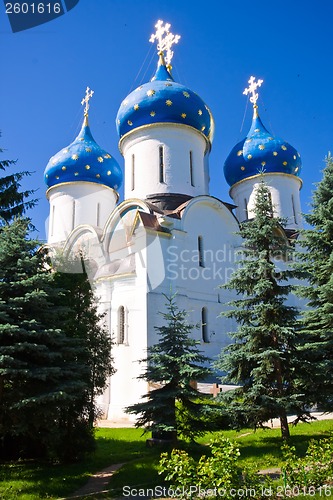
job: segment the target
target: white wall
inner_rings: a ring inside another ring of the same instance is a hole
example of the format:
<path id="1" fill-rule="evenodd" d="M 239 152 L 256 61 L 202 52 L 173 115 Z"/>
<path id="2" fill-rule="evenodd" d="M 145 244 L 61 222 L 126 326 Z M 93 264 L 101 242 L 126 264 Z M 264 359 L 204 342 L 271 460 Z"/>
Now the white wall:
<path id="1" fill-rule="evenodd" d="M 50 213 L 48 223 L 48 243 L 56 243 L 65 241 L 74 228 L 82 224 L 89 224 L 93 226 L 103 228 L 108 217 L 115 206 L 118 198 L 117 193 L 112 189 L 101 184 L 86 182 L 77 182 L 75 183 L 66 183 L 54 186 L 47 191 L 47 195 L 50 205 Z"/>
<path id="2" fill-rule="evenodd" d="M 274 212 L 277 216 L 287 219 L 286 228 L 295 229 L 300 229 L 302 225 L 300 198 L 300 191 L 302 183 L 301 179 L 293 175 L 278 173 L 266 173 L 264 178 L 271 193 Z M 230 195 L 237 207 L 236 214 L 240 222 L 254 217 L 254 205 L 256 189 L 260 182 L 261 177 L 258 175 L 239 182 L 230 188 Z"/>
<path id="3" fill-rule="evenodd" d="M 163 124 L 135 130 L 120 142 L 120 147 L 125 160 L 125 198 L 136 198 L 145 199 L 147 195 L 158 193 L 179 193 L 193 196 L 208 194 L 208 184 L 209 180 L 208 169 L 208 160 L 205 156 L 207 147 L 207 140 L 197 131 L 189 127 L 170 124 Z M 163 146 L 164 182 L 160 182 L 160 153 L 158 149 Z M 190 170 L 190 150 L 192 158 L 192 180 Z M 134 162 L 134 185 L 133 182 L 133 160 Z"/>

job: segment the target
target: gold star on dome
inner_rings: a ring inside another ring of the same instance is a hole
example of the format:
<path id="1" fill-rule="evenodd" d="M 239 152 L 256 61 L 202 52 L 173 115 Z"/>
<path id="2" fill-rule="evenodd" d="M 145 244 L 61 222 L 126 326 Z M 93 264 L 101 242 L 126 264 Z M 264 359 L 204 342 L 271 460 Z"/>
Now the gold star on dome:
<path id="1" fill-rule="evenodd" d="M 101 177 L 99 173 L 97 175 L 96 173 L 96 178 L 100 178 Z"/>
<path id="2" fill-rule="evenodd" d="M 172 87 L 172 84 L 170 83 L 165 83 L 165 86 L 168 87 Z"/>
<path id="3" fill-rule="evenodd" d="M 257 147 L 261 150 L 264 150 L 265 148 L 266 147 L 262 144 L 261 144 Z"/>
<path id="4" fill-rule="evenodd" d="M 243 166 L 241 166 L 241 170 L 244 171 L 245 169 L 245 167 Z"/>
<path id="5" fill-rule="evenodd" d="M 247 157 L 248 159 L 252 159 L 252 155 L 250 154 L 248 154 Z"/>
<path id="6" fill-rule="evenodd" d="M 249 143 L 253 140 L 250 138 L 248 139 L 244 142 Z"/>
<path id="7" fill-rule="evenodd" d="M 62 166 L 62 170 L 65 171 L 66 171 L 66 166 Z"/>
<path id="8" fill-rule="evenodd" d="M 283 163 L 284 166 L 287 166 L 288 164 L 287 160 L 286 162 L 285 160 Z"/>
<path id="9" fill-rule="evenodd" d="M 243 154 L 243 150 L 239 150 L 237 153 L 237 156 L 241 156 Z"/>
<path id="10" fill-rule="evenodd" d="M 151 89 L 147 91 L 147 96 L 153 96 L 155 94 L 155 90 Z"/>
<path id="11" fill-rule="evenodd" d="M 126 106 L 128 104 L 128 100 L 126 98 L 122 103 L 122 105 Z"/>
<path id="12" fill-rule="evenodd" d="M 103 155 L 105 156 L 103 157 L 108 159 L 111 158 L 111 155 L 107 153 L 108 154 Z"/>
<path id="13" fill-rule="evenodd" d="M 87 170 L 91 169 L 90 168 L 90 165 L 86 165 L 85 168 Z"/>
<path id="14" fill-rule="evenodd" d="M 285 151 L 286 149 L 287 151 L 287 148 L 284 144 L 283 146 L 282 144 L 281 149 Z"/>
<path id="15" fill-rule="evenodd" d="M 100 156 L 97 158 L 98 162 L 102 163 L 104 161 L 103 157 Z"/>
<path id="16" fill-rule="evenodd" d="M 140 86 L 139 87 L 134 90 L 137 91 L 141 90 L 143 86 L 142 85 Z"/>
<path id="17" fill-rule="evenodd" d="M 93 150 L 89 147 L 87 147 L 85 148 L 86 152 L 90 152 Z"/>
<path id="18" fill-rule="evenodd" d="M 201 117 L 202 113 L 202 110 L 200 109 L 199 108 L 198 113 Z"/>
<path id="19" fill-rule="evenodd" d="M 108 177 L 110 174 L 111 176 L 111 171 L 110 170 L 108 171 L 107 172 Z"/>
<path id="20" fill-rule="evenodd" d="M 135 109 L 133 110 L 138 110 L 139 108 L 139 104 L 135 104 L 133 108 Z"/>
<path id="21" fill-rule="evenodd" d="M 296 160 L 297 159 L 296 155 L 293 155 L 293 159 Z"/>
<path id="22" fill-rule="evenodd" d="M 190 96 L 190 95 L 187 91 L 183 91 L 183 95 L 187 98 L 191 97 Z"/>
<path id="23" fill-rule="evenodd" d="M 185 114 L 187 113 L 182 113 L 181 116 L 184 120 L 185 119 L 187 115 Z"/>
<path id="24" fill-rule="evenodd" d="M 84 141 L 84 138 L 82 137 L 78 139 L 80 140 L 78 141 Z"/>
<path id="25" fill-rule="evenodd" d="M 156 114 L 156 112 L 155 111 L 151 111 L 150 114 L 150 116 L 154 117 Z"/>
<path id="26" fill-rule="evenodd" d="M 79 156 L 76 154 L 74 154 L 70 157 L 74 160 L 78 160 Z"/>
<path id="27" fill-rule="evenodd" d="M 266 162 L 264 161 L 260 163 L 262 164 L 260 165 L 265 166 L 266 164 Z"/>
<path id="28" fill-rule="evenodd" d="M 260 129 L 257 128 L 253 131 L 256 132 L 260 132 Z"/>
<path id="29" fill-rule="evenodd" d="M 167 106 L 171 106 L 172 105 L 172 101 L 169 99 L 167 100 L 165 101 L 167 102 L 165 102 Z"/>
<path id="30" fill-rule="evenodd" d="M 77 176 L 79 175 L 79 172 L 75 172 L 74 175 Z"/>
<path id="31" fill-rule="evenodd" d="M 202 126 L 201 129 L 202 133 L 206 128 L 206 126 Z"/>
<path id="32" fill-rule="evenodd" d="M 278 152 L 274 151 L 273 154 L 275 156 L 279 155 L 278 154 Z"/>
<path id="33" fill-rule="evenodd" d="M 59 180 L 59 176 L 54 177 L 58 180 Z"/>
<path id="34" fill-rule="evenodd" d="M 127 122 L 129 126 L 132 126 L 133 125 L 132 121 L 128 120 L 128 122 Z"/>

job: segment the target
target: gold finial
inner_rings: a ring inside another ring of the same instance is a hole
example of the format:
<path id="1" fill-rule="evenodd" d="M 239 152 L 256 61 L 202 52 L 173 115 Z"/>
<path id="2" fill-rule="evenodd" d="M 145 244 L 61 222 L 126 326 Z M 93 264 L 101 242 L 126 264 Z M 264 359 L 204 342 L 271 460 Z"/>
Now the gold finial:
<path id="1" fill-rule="evenodd" d="M 249 93 L 253 94 L 250 97 L 250 101 L 253 105 L 253 107 L 255 112 L 255 114 L 258 107 L 257 104 L 256 105 L 259 96 L 256 90 L 259 86 L 260 87 L 263 82 L 264 81 L 260 79 L 259 78 L 257 82 L 255 82 L 255 77 L 251 76 L 247 83 L 251 84 L 245 89 L 243 93 L 244 95 L 248 95 Z"/>
<path id="2" fill-rule="evenodd" d="M 84 98 L 82 99 L 81 104 L 81 105 L 85 105 L 84 112 L 84 117 L 87 118 L 88 116 L 89 106 L 90 108 L 89 102 L 94 93 L 95 92 L 88 87 L 87 87 L 85 92 L 86 94 Z"/>
<path id="3" fill-rule="evenodd" d="M 163 26 L 163 21 L 159 19 L 155 26 L 156 30 L 155 34 L 152 34 L 149 40 L 152 44 L 157 40 L 157 50 L 158 54 L 162 53 L 164 55 L 165 51 L 165 61 L 167 65 L 168 69 L 171 68 L 171 61 L 174 54 L 171 48 L 173 44 L 177 44 L 180 38 L 180 35 L 176 35 L 172 34 L 169 30 L 170 30 L 171 24 L 167 23 Z"/>

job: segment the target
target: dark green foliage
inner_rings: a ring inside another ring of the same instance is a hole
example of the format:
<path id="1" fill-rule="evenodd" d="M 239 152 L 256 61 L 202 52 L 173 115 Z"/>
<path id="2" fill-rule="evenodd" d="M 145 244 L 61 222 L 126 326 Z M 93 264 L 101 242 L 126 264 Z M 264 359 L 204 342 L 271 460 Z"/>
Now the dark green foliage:
<path id="1" fill-rule="evenodd" d="M 304 345 L 302 351 L 302 358 L 307 376 L 304 378 L 305 390 L 311 394 L 313 403 L 317 403 L 321 409 L 332 411 L 333 407 L 333 157 L 329 154 L 327 158 L 322 181 L 318 184 L 313 196 L 311 213 L 305 216 L 305 220 L 312 227 L 301 231 L 300 244 L 304 251 L 299 253 L 296 268 L 307 284 L 297 289 L 298 294 L 307 300 L 308 308 L 303 312 L 301 324 L 301 334 L 304 340 Z"/>
<path id="2" fill-rule="evenodd" d="M 10 221 L 16 216 L 21 216 L 28 208 L 32 208 L 35 204 L 37 200 L 27 200 L 27 198 L 35 192 L 31 190 L 20 191 L 20 184 L 23 178 L 30 175 L 28 171 L 12 173 L 6 175 L 5 173 L 8 168 L 13 167 L 17 162 L 13 160 L 0 159 L 0 169 L 2 172 L 0 178 L 0 226 Z M 2 154 L 4 150 L 0 148 L 0 154 Z"/>
<path id="3" fill-rule="evenodd" d="M 58 272 L 55 279 L 57 286 L 63 290 L 59 300 L 59 305 L 63 305 L 65 309 L 62 328 L 68 337 L 79 340 L 81 350 L 77 361 L 87 368 L 84 380 L 86 384 L 86 391 L 85 395 L 87 411 L 91 428 L 99 414 L 95 402 L 96 396 L 102 394 L 106 386 L 107 378 L 114 373 L 113 360 L 111 355 L 112 341 L 104 320 L 104 314 L 98 313 L 97 302 L 86 272 L 75 274 L 63 272 Z M 68 271 L 84 266 L 83 259 L 79 267 L 77 262 L 67 262 Z M 66 266 L 62 265 L 62 269 L 66 271 Z M 78 256 L 77 260 L 81 260 Z"/>
<path id="4" fill-rule="evenodd" d="M 136 423 L 136 427 L 142 427 L 153 432 L 153 436 L 160 437 L 170 437 L 177 438 L 178 434 L 183 437 L 192 439 L 207 429 L 207 421 L 201 418 L 205 410 L 204 398 L 194 387 L 193 382 L 202 380 L 210 374 L 210 370 L 203 365 L 209 361 L 198 349 L 197 343 L 191 336 L 191 332 L 196 327 L 186 322 L 187 312 L 178 308 L 175 295 L 166 298 L 167 313 L 160 313 L 165 321 L 164 326 L 155 328 L 160 338 L 158 343 L 148 348 L 148 358 L 142 361 L 147 363 L 146 371 L 139 377 L 151 384 L 160 384 L 160 387 L 152 388 L 149 393 L 144 396 L 145 401 L 136 404 L 127 408 L 126 412 L 135 414 L 139 416 Z"/>
<path id="5" fill-rule="evenodd" d="M 243 258 L 225 288 L 236 291 L 238 298 L 229 304 L 230 309 L 223 313 L 226 317 L 236 319 L 239 328 L 230 334 L 233 341 L 221 354 L 216 364 L 217 368 L 227 373 L 224 381 L 240 385 L 240 387 L 221 395 L 226 411 L 238 427 L 246 425 L 257 427 L 274 417 L 280 417 L 282 435 L 284 439 L 289 437 L 287 418 L 288 412 L 302 417 L 305 413 L 304 408 L 304 395 L 300 392 L 298 352 L 299 337 L 295 327 L 298 313 L 295 307 L 285 304 L 292 287 L 287 281 L 293 274 L 287 266 L 285 261 L 290 251 L 290 246 L 282 228 L 283 220 L 272 216 L 272 209 L 269 190 L 262 180 L 257 189 L 255 204 L 255 218 L 242 224 L 240 232 L 244 242 Z"/>
<path id="6" fill-rule="evenodd" d="M 55 305 L 58 291 L 54 285 L 54 276 L 46 267 L 47 260 L 43 251 L 38 249 L 38 242 L 28 238 L 29 219 L 16 219 L 9 225 L 3 226 L 0 231 L 0 423 L 1 453 L 3 457 L 36 456 L 63 459 L 75 459 L 87 449 L 91 449 L 93 442 L 93 436 L 84 413 L 84 397 L 86 386 L 87 367 L 78 362 L 82 348 L 79 340 L 67 337 L 59 327 L 63 310 Z"/>

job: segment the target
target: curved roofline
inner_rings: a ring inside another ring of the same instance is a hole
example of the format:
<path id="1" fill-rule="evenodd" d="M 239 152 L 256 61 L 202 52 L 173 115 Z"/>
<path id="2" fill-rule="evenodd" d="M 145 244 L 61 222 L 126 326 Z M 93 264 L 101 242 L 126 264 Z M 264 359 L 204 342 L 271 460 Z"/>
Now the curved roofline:
<path id="1" fill-rule="evenodd" d="M 116 195 L 116 202 L 118 202 L 119 198 L 120 197 L 118 192 L 113 188 L 103 183 L 98 183 L 98 182 L 79 180 L 81 181 L 74 181 L 62 182 L 49 187 L 46 191 L 46 195 L 47 199 L 49 199 L 50 191 L 58 187 L 70 185 L 75 184 L 83 184 L 81 183 L 87 184 L 91 184 L 104 187 L 113 191 Z"/>
<path id="2" fill-rule="evenodd" d="M 118 146 L 120 152 L 123 156 L 122 145 L 123 141 L 129 137 L 133 133 L 140 130 L 157 126 L 161 126 L 166 127 L 166 126 L 179 127 L 183 128 L 185 127 L 196 132 L 200 135 L 205 139 L 206 145 L 205 154 L 211 151 L 212 145 L 209 138 L 205 134 L 194 127 L 187 124 L 183 124 L 171 122 L 158 122 L 149 124 L 142 125 L 131 130 L 122 136 L 119 141 Z"/>
<path id="3" fill-rule="evenodd" d="M 302 189 L 303 182 L 301 178 L 292 174 L 289 174 L 281 172 L 265 172 L 263 173 L 259 173 L 245 178 L 238 181 L 231 186 L 229 190 L 229 194 L 231 197 L 231 192 L 234 187 L 239 185 L 249 180 L 251 180 L 261 176 L 267 176 L 271 175 L 276 176 L 276 175 L 281 176 L 291 177 L 299 181 Z"/>

